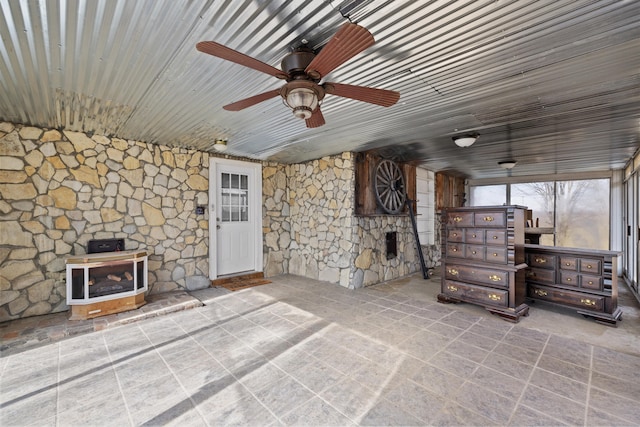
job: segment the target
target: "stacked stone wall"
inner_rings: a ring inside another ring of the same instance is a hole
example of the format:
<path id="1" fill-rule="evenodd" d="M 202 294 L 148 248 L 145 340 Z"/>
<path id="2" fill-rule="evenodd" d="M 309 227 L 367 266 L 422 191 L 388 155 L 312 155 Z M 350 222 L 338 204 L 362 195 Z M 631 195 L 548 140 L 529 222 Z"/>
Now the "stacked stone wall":
<path id="1" fill-rule="evenodd" d="M 126 249 L 145 249 L 149 255 L 149 278 L 150 292 L 162 292 L 180 288 L 195 289 L 208 286 L 208 217 L 196 214 L 196 205 L 208 205 L 208 153 L 103 136 L 18 125 L 0 122 L 0 288 L 2 295 L 0 302 L 0 321 L 66 310 L 65 295 L 65 260 L 67 256 L 85 253 L 88 240 L 100 238 L 126 238 Z"/>
<path id="2" fill-rule="evenodd" d="M 420 266 L 411 222 L 408 216 L 381 215 L 377 216 L 356 217 L 356 225 L 352 240 L 355 244 L 353 249 L 357 255 L 354 264 L 353 276 L 350 287 L 357 288 L 374 284 L 408 275 L 419 270 Z M 395 232 L 397 240 L 397 256 L 387 258 L 386 237 L 386 232 Z"/>
<path id="3" fill-rule="evenodd" d="M 354 189 L 354 164 L 352 160 L 352 153 L 346 152 L 340 155 L 324 157 L 320 159 L 300 164 L 288 165 L 287 169 L 291 232 L 289 273 L 335 283 L 349 288 L 352 267 L 355 256 L 351 239 L 353 223 Z"/>
<path id="4" fill-rule="evenodd" d="M 287 176 L 287 166 L 267 161 L 263 166 L 262 174 L 263 190 L 262 198 L 263 202 L 262 212 L 263 230 L 263 251 L 264 273 L 266 277 L 287 273 L 289 269 L 291 234 L 290 209 Z"/>
<path id="5" fill-rule="evenodd" d="M 265 276 L 287 273 L 335 283 L 353 289 L 378 283 L 412 273 L 420 269 L 409 217 L 383 215 L 372 217 L 357 217 L 354 212 L 355 194 L 355 166 L 352 153 L 346 152 L 339 155 L 331 156 L 304 163 L 291 165 L 265 164 L 263 171 L 263 215 Z M 391 259 L 386 259 L 385 236 L 386 231 L 396 231 L 398 238 L 398 257 Z"/>

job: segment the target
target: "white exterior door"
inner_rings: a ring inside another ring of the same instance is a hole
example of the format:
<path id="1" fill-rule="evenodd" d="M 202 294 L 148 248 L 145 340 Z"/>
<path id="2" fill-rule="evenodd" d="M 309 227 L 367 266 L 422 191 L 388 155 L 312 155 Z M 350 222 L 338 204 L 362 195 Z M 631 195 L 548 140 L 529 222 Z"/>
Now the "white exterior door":
<path id="1" fill-rule="evenodd" d="M 262 271 L 261 200 L 261 193 L 262 185 L 260 164 L 213 158 L 211 168 L 211 180 L 216 184 L 209 187 L 215 189 L 215 195 L 209 195 L 213 201 L 210 211 L 211 237 L 212 257 L 210 261 L 212 278 L 243 272 Z"/>

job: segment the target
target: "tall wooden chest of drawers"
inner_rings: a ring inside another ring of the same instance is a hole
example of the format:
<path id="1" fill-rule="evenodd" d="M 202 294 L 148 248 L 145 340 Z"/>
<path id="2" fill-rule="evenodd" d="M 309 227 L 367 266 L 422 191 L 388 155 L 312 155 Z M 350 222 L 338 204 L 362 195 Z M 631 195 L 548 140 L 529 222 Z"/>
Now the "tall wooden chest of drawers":
<path id="1" fill-rule="evenodd" d="M 617 307 L 617 262 L 618 252 L 575 248 L 525 245 L 525 250 L 528 267 L 526 275 L 528 297 L 578 309 L 579 314 L 593 318 L 598 322 L 614 326 L 621 317 L 622 313 L 621 309 Z"/>
<path id="2" fill-rule="evenodd" d="M 517 322 L 521 316 L 528 314 L 528 307 L 525 303 L 526 293 L 525 281 L 524 244 L 525 207 L 515 206 L 497 206 L 446 208 L 442 210 L 442 233 L 443 247 L 441 292 L 438 296 L 438 302 L 466 302 L 481 305 L 489 311 L 513 322 Z"/>

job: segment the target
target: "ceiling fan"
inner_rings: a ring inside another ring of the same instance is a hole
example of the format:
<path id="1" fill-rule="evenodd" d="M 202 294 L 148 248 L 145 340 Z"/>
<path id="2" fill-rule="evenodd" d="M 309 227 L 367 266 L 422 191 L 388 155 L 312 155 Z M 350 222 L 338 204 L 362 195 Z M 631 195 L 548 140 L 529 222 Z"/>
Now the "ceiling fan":
<path id="1" fill-rule="evenodd" d="M 400 92 L 383 89 L 328 82 L 319 83 L 323 77 L 356 55 L 374 44 L 374 38 L 368 30 L 356 24 L 346 22 L 321 50 L 318 54 L 306 47 L 299 47 L 284 57 L 281 63 L 281 70 L 213 41 L 204 41 L 197 43 L 196 47 L 198 51 L 248 67 L 287 81 L 284 86 L 223 106 L 226 111 L 238 111 L 275 97 L 280 96 L 293 111 L 294 116 L 305 120 L 307 128 L 315 128 L 325 124 L 325 120 L 320 108 L 320 104 L 326 94 L 339 96 L 387 107 L 394 105 L 399 100 Z"/>

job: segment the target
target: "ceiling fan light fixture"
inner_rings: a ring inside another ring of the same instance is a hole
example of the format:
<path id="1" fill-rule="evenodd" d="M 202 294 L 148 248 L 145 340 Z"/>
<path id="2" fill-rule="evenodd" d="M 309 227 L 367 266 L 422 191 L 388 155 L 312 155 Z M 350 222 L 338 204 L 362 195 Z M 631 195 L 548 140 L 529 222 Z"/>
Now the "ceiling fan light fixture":
<path id="1" fill-rule="evenodd" d="M 315 91 L 310 88 L 304 87 L 298 87 L 290 90 L 286 95 L 285 102 L 292 110 L 295 117 L 302 119 L 306 119 L 310 118 L 313 112 L 318 106 L 318 97 Z"/>
<path id="2" fill-rule="evenodd" d="M 498 165 L 502 168 L 508 170 L 512 169 L 517 163 L 517 161 L 513 160 L 505 160 L 507 161 L 502 161 L 498 162 Z"/>
<path id="3" fill-rule="evenodd" d="M 478 134 L 471 134 L 467 135 L 461 135 L 452 137 L 453 140 L 456 145 L 463 148 L 469 147 L 475 143 L 479 136 Z"/>
<path id="4" fill-rule="evenodd" d="M 227 148 L 227 140 L 220 139 L 216 139 L 214 144 L 213 147 L 216 151 L 220 151 L 221 152 L 226 150 Z"/>

